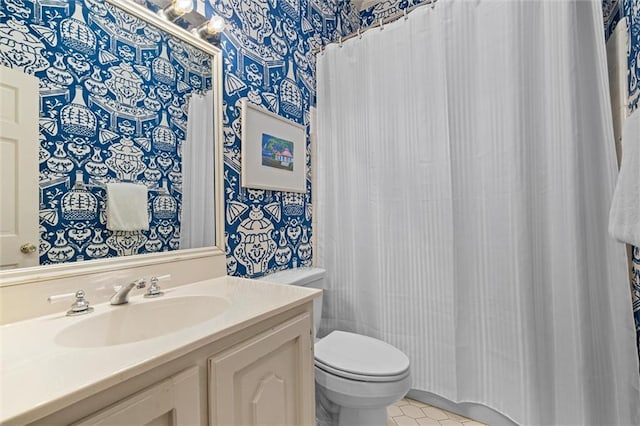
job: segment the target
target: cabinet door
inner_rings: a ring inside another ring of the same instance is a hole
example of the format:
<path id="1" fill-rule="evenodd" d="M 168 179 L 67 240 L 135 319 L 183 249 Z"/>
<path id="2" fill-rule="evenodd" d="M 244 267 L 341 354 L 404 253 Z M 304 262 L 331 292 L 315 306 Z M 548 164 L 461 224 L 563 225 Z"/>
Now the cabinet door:
<path id="1" fill-rule="evenodd" d="M 198 371 L 198 367 L 193 367 L 117 403 L 108 408 L 86 418 L 75 424 L 80 426 L 95 425 L 149 425 L 153 426 L 176 425 L 201 425 Z"/>
<path id="2" fill-rule="evenodd" d="M 245 426 L 288 425 L 315 425 L 315 399 L 313 358 L 311 332 L 312 322 L 309 314 L 305 313 L 251 339 L 235 346 L 209 359 L 209 419 L 211 425 L 222 426 L 241 425 Z"/>

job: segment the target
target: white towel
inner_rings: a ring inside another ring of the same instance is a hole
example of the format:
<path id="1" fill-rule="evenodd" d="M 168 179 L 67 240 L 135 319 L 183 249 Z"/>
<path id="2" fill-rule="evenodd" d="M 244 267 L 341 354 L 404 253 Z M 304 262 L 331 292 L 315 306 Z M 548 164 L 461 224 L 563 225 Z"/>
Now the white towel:
<path id="1" fill-rule="evenodd" d="M 622 138 L 622 158 L 620 171 L 611 206 L 609 222 L 609 233 L 617 240 L 640 247 L 640 111 L 636 111 L 624 122 Z"/>
<path id="2" fill-rule="evenodd" d="M 148 205 L 147 197 L 148 188 L 144 185 L 129 183 L 107 183 L 107 229 L 114 231 L 137 231 L 149 229 Z"/>

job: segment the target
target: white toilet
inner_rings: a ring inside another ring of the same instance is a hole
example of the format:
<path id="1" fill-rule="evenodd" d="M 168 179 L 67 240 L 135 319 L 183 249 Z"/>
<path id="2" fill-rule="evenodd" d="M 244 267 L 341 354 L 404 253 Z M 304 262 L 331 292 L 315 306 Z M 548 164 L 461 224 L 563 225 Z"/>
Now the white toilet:
<path id="1" fill-rule="evenodd" d="M 341 426 L 367 426 L 386 425 L 386 407 L 404 397 L 411 387 L 410 364 L 408 357 L 398 349 L 377 339 L 358 334 L 334 330 L 322 339 L 315 339 L 315 365 L 317 414 L 320 424 L 337 424 Z M 325 269 L 302 267 L 278 272 L 261 278 L 265 281 L 324 289 Z M 314 300 L 314 327 L 316 334 L 320 322 L 322 306 L 322 296 Z"/>

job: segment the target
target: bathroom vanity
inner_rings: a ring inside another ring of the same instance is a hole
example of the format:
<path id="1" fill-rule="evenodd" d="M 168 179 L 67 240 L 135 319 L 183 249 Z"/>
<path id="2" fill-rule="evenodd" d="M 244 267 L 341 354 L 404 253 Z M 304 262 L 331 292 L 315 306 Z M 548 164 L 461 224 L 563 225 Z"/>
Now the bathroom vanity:
<path id="1" fill-rule="evenodd" d="M 119 306 L 103 303 L 94 306 L 94 313 L 69 318 L 63 311 L 5 325 L 0 328 L 2 393 L 0 407 L 0 424 L 136 424 L 221 425 L 278 424 L 313 425 L 315 420 L 312 320 L 312 303 L 321 291 L 224 276 L 167 289 L 164 297 L 146 300 L 140 294 L 132 296 L 128 304 Z"/>

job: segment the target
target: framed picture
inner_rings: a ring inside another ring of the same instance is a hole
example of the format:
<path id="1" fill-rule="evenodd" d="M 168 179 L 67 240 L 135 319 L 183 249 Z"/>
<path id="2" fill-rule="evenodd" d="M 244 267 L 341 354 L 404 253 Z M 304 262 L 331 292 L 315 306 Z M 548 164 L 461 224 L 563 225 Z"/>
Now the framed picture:
<path id="1" fill-rule="evenodd" d="M 250 103 L 244 98 L 242 104 L 242 116 L 241 183 L 242 187 L 305 193 L 306 189 L 306 149 L 305 145 L 306 135 L 304 126 L 298 124 Z"/>

